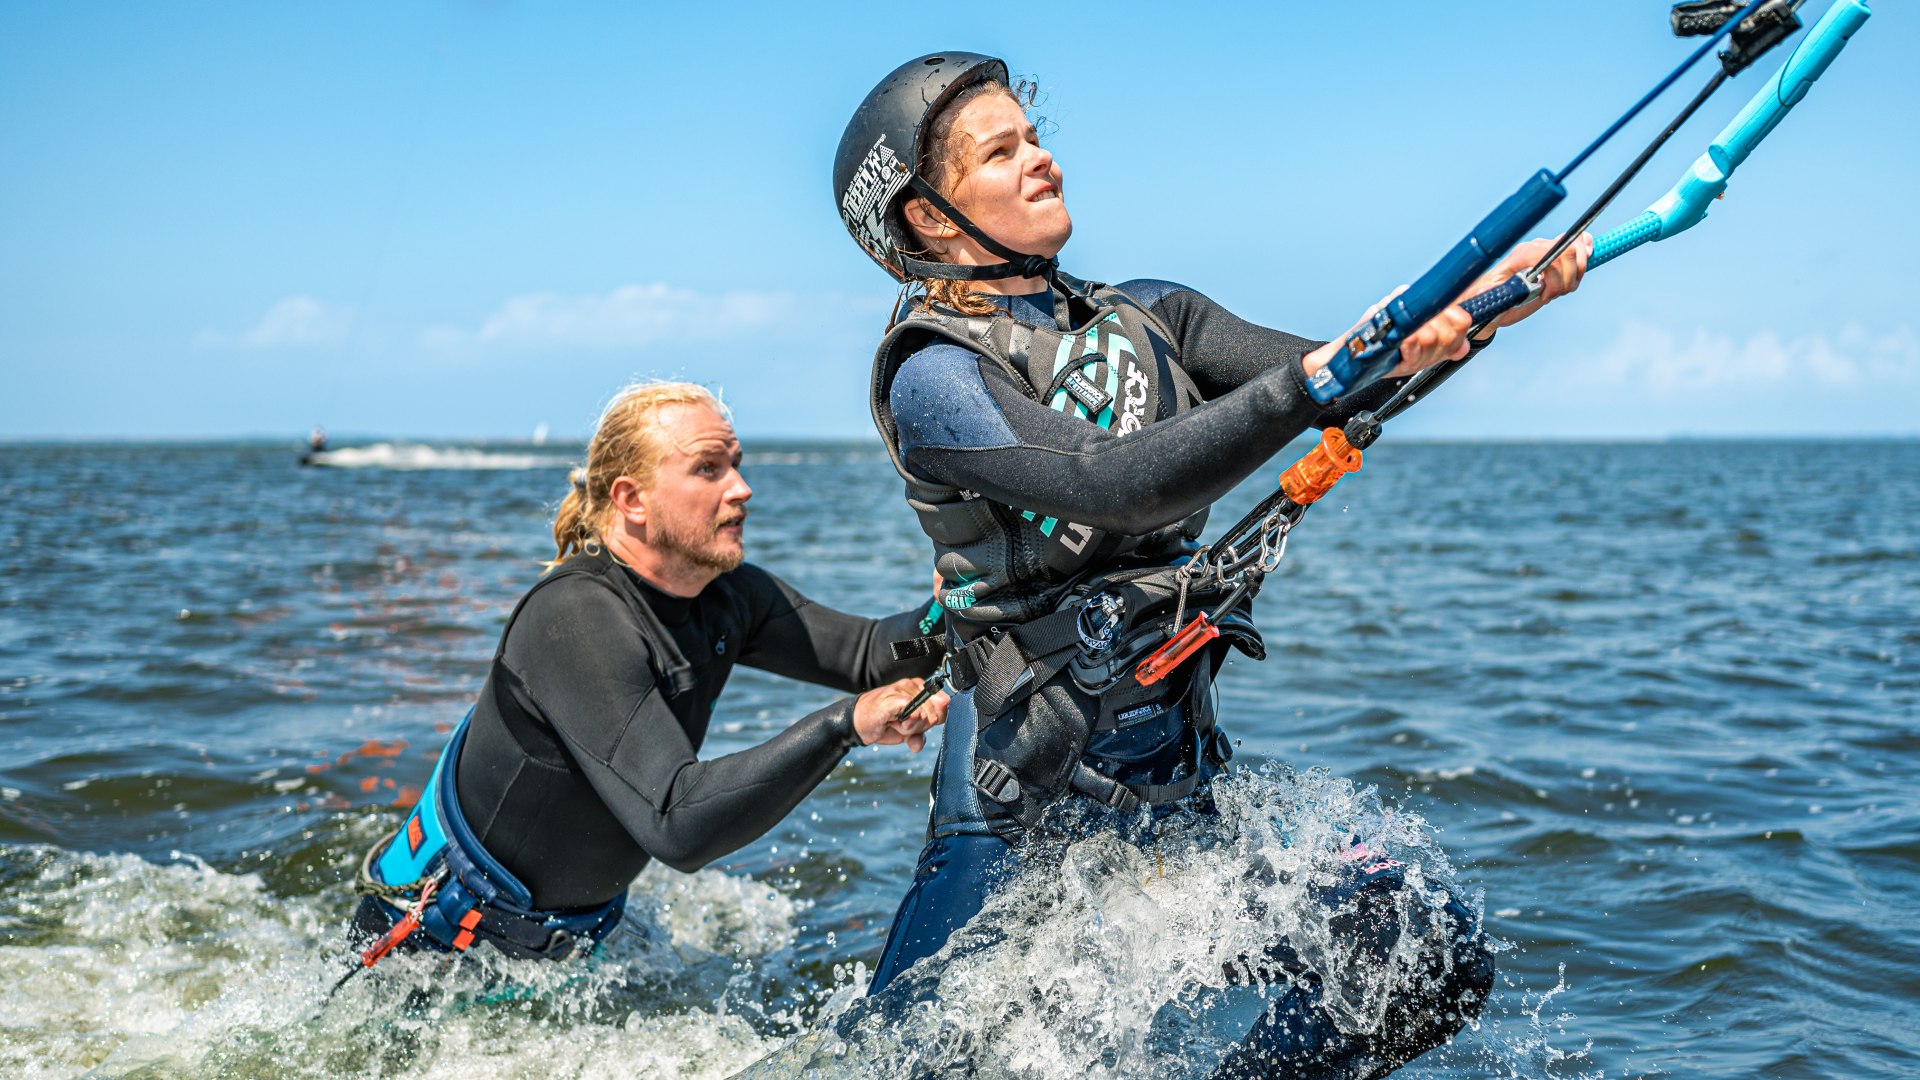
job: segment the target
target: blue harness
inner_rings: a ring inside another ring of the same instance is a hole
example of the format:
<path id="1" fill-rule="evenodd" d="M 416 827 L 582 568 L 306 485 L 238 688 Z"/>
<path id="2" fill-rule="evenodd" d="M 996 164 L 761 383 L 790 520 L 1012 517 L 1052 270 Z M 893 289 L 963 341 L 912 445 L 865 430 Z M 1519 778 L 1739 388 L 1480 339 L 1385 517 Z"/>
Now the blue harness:
<path id="1" fill-rule="evenodd" d="M 511 957 L 565 959 L 588 950 L 605 938 L 620 922 L 628 895 L 625 890 L 606 904 L 588 910 L 544 911 L 533 908 L 530 889 L 483 848 L 458 805 L 454 773 L 472 714 L 468 712 L 442 753 L 426 788 L 403 826 L 370 852 L 361 871 L 398 920 L 404 913 L 392 897 L 396 891 L 416 895 L 427 881 L 440 877 L 441 883 L 420 915 L 420 928 L 440 951 L 465 951 L 480 937 Z"/>

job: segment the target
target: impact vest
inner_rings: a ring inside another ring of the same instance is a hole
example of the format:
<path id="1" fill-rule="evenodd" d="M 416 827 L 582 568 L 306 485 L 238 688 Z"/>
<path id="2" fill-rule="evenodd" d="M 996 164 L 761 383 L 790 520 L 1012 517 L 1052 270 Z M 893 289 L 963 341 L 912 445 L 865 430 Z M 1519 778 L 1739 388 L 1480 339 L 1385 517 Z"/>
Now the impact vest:
<path id="1" fill-rule="evenodd" d="M 1036 401 L 1122 436 L 1191 409 L 1202 399 L 1191 377 L 1182 368 L 1169 330 L 1143 306 L 1115 288 L 1086 283 L 1083 296 L 1091 303 L 1091 315 L 1069 330 L 1028 326 L 1006 315 L 970 316 L 939 308 L 905 314 L 882 339 L 873 364 L 871 410 L 894 465 L 906 483 L 906 498 L 935 547 L 941 601 L 963 640 L 992 625 L 1020 624 L 1051 612 L 1062 587 L 1084 571 L 1130 556 L 1141 561 L 1169 560 L 1204 528 L 1206 509 L 1145 536 L 1123 536 L 996 503 L 973 492 L 928 481 L 907 471 L 889 402 L 892 383 L 902 364 L 917 351 L 940 341 L 952 342 L 992 362 Z"/>
<path id="2" fill-rule="evenodd" d="M 1236 647 L 1258 658 L 1265 650 L 1243 607 L 1216 612 L 1221 638 L 1171 678 L 1146 685 L 1130 677 L 1142 656 L 1166 642 L 1181 613 L 1217 597 L 1187 593 L 1173 566 L 1205 527 L 1206 508 L 1144 536 L 1112 535 L 1086 525 L 1046 517 L 915 476 L 906 469 L 888 396 L 905 360 L 932 343 L 952 342 L 994 363 L 1034 400 L 1121 436 L 1188 411 L 1202 400 L 1163 323 L 1130 296 L 1104 285 L 1076 283 L 1065 309 L 1075 312 L 1073 328 L 1031 327 L 1005 315 L 967 316 L 943 309 L 907 313 L 884 336 L 873 363 L 872 412 L 923 530 L 935 545 L 940 594 L 954 636 L 948 662 L 953 689 L 969 693 L 973 713 L 963 758 L 949 767 L 945 747 L 936 778 L 933 828 L 964 831 L 976 825 L 1001 834 L 1034 825 L 1048 806 L 1072 790 L 1122 811 L 1186 797 L 1232 754 L 1214 723 L 1210 676 L 1226 647 Z M 1086 756 L 1092 736 L 1150 722 L 1181 729 L 1178 774 L 1163 783 L 1125 783 L 1100 771 Z M 977 799 L 955 787 L 968 782 Z"/>

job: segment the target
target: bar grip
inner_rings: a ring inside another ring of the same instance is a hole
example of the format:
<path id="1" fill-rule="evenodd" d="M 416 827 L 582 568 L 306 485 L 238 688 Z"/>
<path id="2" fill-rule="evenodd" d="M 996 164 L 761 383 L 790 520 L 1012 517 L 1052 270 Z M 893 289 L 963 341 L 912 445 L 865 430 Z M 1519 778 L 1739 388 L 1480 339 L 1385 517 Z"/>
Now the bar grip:
<path id="1" fill-rule="evenodd" d="M 1588 272 L 1649 242 L 1659 239 L 1661 234 L 1661 218 L 1649 209 L 1626 223 L 1596 238 L 1587 266 Z"/>
<path id="2" fill-rule="evenodd" d="M 1461 303 L 1476 325 L 1482 325 L 1502 313 L 1526 301 L 1532 292 L 1521 275 L 1515 275 L 1500 284 L 1473 296 Z"/>
<path id="3" fill-rule="evenodd" d="M 1370 384 L 1394 366 L 1402 339 L 1443 311 L 1509 249 L 1531 230 L 1566 196 L 1565 188 L 1547 171 L 1542 169 L 1497 207 L 1423 275 L 1348 336 L 1330 361 L 1308 379 L 1309 394 L 1322 404 Z"/>
<path id="4" fill-rule="evenodd" d="M 1398 324 L 1410 333 L 1446 309 L 1482 274 L 1538 224 L 1567 193 L 1548 171 L 1542 169 L 1516 192 L 1497 207 L 1428 272 L 1386 306 Z"/>

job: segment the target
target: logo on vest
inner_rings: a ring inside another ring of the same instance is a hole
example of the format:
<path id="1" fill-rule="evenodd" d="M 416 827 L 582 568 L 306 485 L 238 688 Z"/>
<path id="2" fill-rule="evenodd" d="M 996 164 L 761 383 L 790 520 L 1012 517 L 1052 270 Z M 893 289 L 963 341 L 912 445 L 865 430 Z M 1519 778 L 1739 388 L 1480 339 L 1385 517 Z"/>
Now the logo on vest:
<path id="1" fill-rule="evenodd" d="M 1057 536 L 1061 544 L 1077 555 L 1083 553 L 1088 543 L 1094 536 L 1092 528 L 1088 526 L 1067 522 Z"/>
<path id="2" fill-rule="evenodd" d="M 1140 429 L 1144 425 L 1150 384 L 1146 374 L 1128 357 L 1125 366 L 1122 413 L 1116 425 L 1116 435 L 1123 435 Z"/>
<path id="3" fill-rule="evenodd" d="M 984 582 L 976 581 L 942 591 L 940 595 L 941 602 L 949 611 L 960 611 L 973 607 L 979 600 L 974 590 Z"/>

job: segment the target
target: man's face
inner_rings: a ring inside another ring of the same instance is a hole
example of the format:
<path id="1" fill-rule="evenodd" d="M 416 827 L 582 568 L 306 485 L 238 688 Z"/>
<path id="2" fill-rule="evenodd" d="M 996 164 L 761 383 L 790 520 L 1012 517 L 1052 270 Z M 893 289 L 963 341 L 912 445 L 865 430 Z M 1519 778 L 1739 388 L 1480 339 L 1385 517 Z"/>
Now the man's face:
<path id="1" fill-rule="evenodd" d="M 677 404 L 662 407 L 657 420 L 659 437 L 668 448 L 661 461 L 647 501 L 648 510 L 646 543 L 663 555 L 709 571 L 723 572 L 736 568 L 744 558 L 745 504 L 753 493 L 738 470 L 741 448 L 728 421 L 703 405 Z"/>

